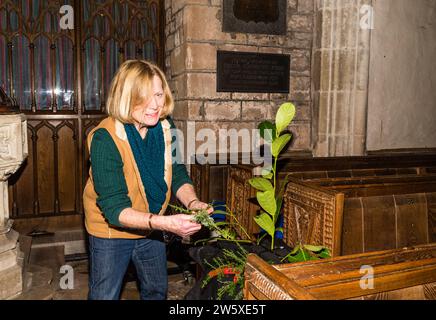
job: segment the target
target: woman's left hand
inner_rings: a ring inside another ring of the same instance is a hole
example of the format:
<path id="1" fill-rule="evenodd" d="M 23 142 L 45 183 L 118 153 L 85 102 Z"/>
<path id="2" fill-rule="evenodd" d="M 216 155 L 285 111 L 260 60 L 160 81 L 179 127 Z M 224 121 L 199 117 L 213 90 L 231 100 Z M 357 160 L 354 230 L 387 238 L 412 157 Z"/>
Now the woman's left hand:
<path id="1" fill-rule="evenodd" d="M 207 211 L 210 215 L 214 211 L 213 206 L 210 205 L 199 200 L 195 200 L 190 204 L 188 209 L 193 211 L 198 210 L 207 209 Z"/>

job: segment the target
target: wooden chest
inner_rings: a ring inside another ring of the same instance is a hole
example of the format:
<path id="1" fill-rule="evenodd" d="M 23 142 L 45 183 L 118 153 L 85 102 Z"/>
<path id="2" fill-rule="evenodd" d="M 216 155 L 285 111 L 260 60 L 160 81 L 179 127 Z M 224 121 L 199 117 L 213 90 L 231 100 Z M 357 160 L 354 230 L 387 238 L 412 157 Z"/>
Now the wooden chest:
<path id="1" fill-rule="evenodd" d="M 244 299 L 251 300 L 308 300 L 312 299 L 325 300 L 354 299 L 385 299 L 392 300 L 415 299 L 436 300 L 436 243 L 409 248 L 374 252 L 292 264 L 270 265 L 254 254 L 249 255 L 245 271 Z"/>

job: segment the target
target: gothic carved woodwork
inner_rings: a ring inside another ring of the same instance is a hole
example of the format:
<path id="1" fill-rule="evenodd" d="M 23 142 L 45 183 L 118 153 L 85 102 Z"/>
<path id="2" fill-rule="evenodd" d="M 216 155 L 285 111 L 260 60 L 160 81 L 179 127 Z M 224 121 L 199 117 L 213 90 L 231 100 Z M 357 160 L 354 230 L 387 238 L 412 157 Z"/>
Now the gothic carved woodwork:
<path id="1" fill-rule="evenodd" d="M 163 38 L 163 0 L 150 0 L 134 1 L 112 0 L 95 1 L 85 0 L 21 0 L 1 0 L 0 8 L 0 87 L 20 105 L 21 112 L 26 114 L 28 122 L 29 157 L 17 174 L 13 176 L 9 186 L 11 213 L 14 218 L 26 218 L 75 214 L 82 213 L 82 191 L 87 178 L 89 165 L 86 136 L 105 116 L 105 102 L 110 82 L 117 68 L 124 60 L 134 58 L 151 60 L 162 67 L 164 63 Z M 59 12 L 62 5 L 69 5 L 74 11 L 74 29 L 63 29 L 59 23 L 63 15 Z"/>
<path id="2" fill-rule="evenodd" d="M 323 300 L 354 299 L 364 300 L 377 299 L 404 300 L 410 299 L 431 300 L 436 299 L 435 291 L 436 279 L 436 243 L 399 249 L 380 251 L 366 253 L 298 263 L 271 265 L 254 254 L 248 256 L 245 272 L 244 298 L 251 300 L 285 300 L 289 299 L 302 300 L 314 299 Z M 369 274 L 370 271 L 376 276 L 372 278 L 362 278 L 362 274 Z M 367 268 L 362 270 L 362 265 Z M 370 266 L 371 270 L 367 270 Z"/>
<path id="3" fill-rule="evenodd" d="M 253 218 L 256 216 L 258 207 L 252 202 L 255 198 L 256 192 L 247 181 L 253 176 L 251 170 L 238 167 L 230 167 L 228 175 L 228 189 L 226 198 L 228 207 L 240 224 L 246 231 L 250 237 L 259 232 L 259 228 Z M 243 239 L 248 239 L 248 238 L 241 228 L 236 228 L 238 235 Z M 235 219 L 231 217 L 230 222 L 236 226 L 237 226 Z"/>
<path id="4" fill-rule="evenodd" d="M 204 182 L 202 181 L 206 178 L 204 174 L 202 174 L 202 168 L 204 167 L 197 164 L 192 164 L 190 168 L 191 168 L 190 176 L 197 194 L 200 200 L 206 202 L 208 201 L 205 196 L 204 191 L 205 189 L 203 188 Z"/>
<path id="5" fill-rule="evenodd" d="M 343 194 L 337 193 L 312 186 L 294 180 L 289 182 L 285 191 L 283 203 L 284 225 L 284 239 L 285 243 L 292 247 L 300 243 L 307 244 L 313 244 L 326 246 L 334 256 L 340 255 L 341 244 L 340 239 L 342 227 L 342 214 Z"/>

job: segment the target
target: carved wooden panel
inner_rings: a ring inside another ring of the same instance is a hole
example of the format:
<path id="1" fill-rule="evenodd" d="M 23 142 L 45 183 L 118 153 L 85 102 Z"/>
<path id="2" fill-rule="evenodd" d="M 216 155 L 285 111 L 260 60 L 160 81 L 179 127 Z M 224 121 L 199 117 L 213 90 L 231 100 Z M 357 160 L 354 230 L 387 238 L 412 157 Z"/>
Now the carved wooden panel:
<path id="1" fill-rule="evenodd" d="M 245 290 L 252 293 L 254 298 L 258 300 L 268 299 L 273 300 L 295 300 L 292 296 L 276 285 L 273 281 L 257 270 L 250 264 L 247 264 L 245 270 L 247 279 L 246 280 L 246 286 Z"/>
<path id="2" fill-rule="evenodd" d="M 419 244 L 428 243 L 429 236 L 428 233 L 428 212 L 426 199 L 426 195 L 422 193 L 416 193 L 418 194 L 394 195 L 396 214 L 396 248 L 399 248 L 417 245 Z"/>
<path id="3" fill-rule="evenodd" d="M 76 151 L 78 147 L 78 121 L 74 119 L 66 119 L 62 120 L 28 120 L 28 134 L 29 156 L 21 168 L 19 174 L 14 175 L 11 181 L 12 217 L 16 218 L 41 216 L 55 214 L 75 213 L 79 211 L 79 188 L 78 171 L 79 155 Z"/>
<path id="4" fill-rule="evenodd" d="M 226 198 L 227 204 L 232 213 L 233 213 L 238 221 L 245 229 L 250 236 L 259 232 L 259 228 L 253 220 L 257 213 L 257 206 L 252 203 L 254 197 L 255 199 L 256 192 L 254 188 L 252 188 L 248 181 L 252 176 L 251 170 L 237 167 L 230 167 L 228 175 L 228 190 Z M 237 232 L 241 238 L 246 239 L 248 238 L 242 230 L 241 228 L 237 228 Z M 236 222 L 232 218 L 231 223 Z"/>
<path id="5" fill-rule="evenodd" d="M 311 186 L 301 183 L 289 182 L 285 191 L 283 204 L 284 220 L 284 239 L 285 243 L 292 247 L 299 243 L 308 244 L 313 244 L 326 246 L 334 256 L 339 255 L 341 246 L 340 239 L 341 232 L 337 233 L 337 230 L 341 231 L 342 225 L 342 215 L 343 197 L 339 194 Z"/>
<path id="6" fill-rule="evenodd" d="M 364 252 L 364 233 L 363 229 L 364 221 L 364 211 L 361 198 L 351 198 L 349 199 L 345 199 L 344 204 L 343 224 L 342 235 L 342 245 L 341 254 L 346 255 L 355 254 Z"/>
<path id="7" fill-rule="evenodd" d="M 417 298 L 435 300 L 436 262 L 436 244 L 429 244 L 420 246 L 384 251 L 380 251 L 313 261 L 289 264 L 270 265 L 255 255 L 249 255 L 245 272 L 245 282 L 244 297 L 254 299 L 308 299 L 334 300 L 339 299 L 383 299 L 404 300 Z M 362 286 L 362 273 L 360 268 L 364 265 L 371 266 L 375 275 L 372 287 Z"/>
<path id="8" fill-rule="evenodd" d="M 429 237 L 428 239 L 429 243 L 431 243 L 436 242 L 436 193 L 427 193 L 426 196 L 427 207 L 428 213 L 428 233 Z"/>
<path id="9" fill-rule="evenodd" d="M 205 175 L 206 174 L 202 174 L 202 170 L 203 166 L 196 164 L 192 164 L 190 168 L 190 176 L 197 194 L 201 201 L 209 201 L 205 198 L 203 185 L 203 180 L 206 178 Z"/>

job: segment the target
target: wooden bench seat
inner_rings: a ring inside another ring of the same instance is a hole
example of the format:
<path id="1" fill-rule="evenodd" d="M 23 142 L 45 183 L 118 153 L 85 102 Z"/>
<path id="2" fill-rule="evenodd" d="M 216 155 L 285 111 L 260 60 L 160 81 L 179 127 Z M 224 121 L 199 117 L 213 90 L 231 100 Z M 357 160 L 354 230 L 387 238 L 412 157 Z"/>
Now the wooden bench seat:
<path id="1" fill-rule="evenodd" d="M 388 183 L 357 184 L 320 186 L 312 183 L 295 179 L 291 179 L 286 188 L 283 205 L 284 225 L 284 241 L 292 247 L 300 242 L 314 244 L 322 244 L 329 248 L 334 256 L 388 249 L 399 248 L 405 246 L 436 242 L 436 181 L 413 178 L 411 183 L 406 180 Z"/>
<path id="2" fill-rule="evenodd" d="M 282 170 L 279 174 L 279 180 L 289 174 L 294 178 L 305 181 L 312 185 L 321 187 L 332 192 L 327 199 L 338 198 L 339 203 L 342 192 L 343 198 L 378 195 L 384 190 L 391 194 L 398 194 L 407 192 L 420 193 L 435 191 L 428 183 L 435 180 L 436 174 L 436 153 L 431 153 L 409 155 L 389 155 L 361 157 L 311 158 L 303 155 L 295 156 L 285 156 L 279 159 L 278 166 Z M 216 199 L 225 200 L 230 209 L 249 234 L 253 235 L 259 232 L 259 228 L 253 220 L 259 209 L 255 199 L 256 190 L 248 184 L 248 180 L 253 177 L 254 165 L 207 164 L 203 165 L 196 164 L 191 166 L 191 175 L 202 200 L 209 201 Z M 245 239 L 245 233 L 239 230 L 239 235 Z M 338 255 L 342 252 L 338 248 L 334 253 Z M 332 208 L 341 208 L 333 204 Z"/>
<path id="3" fill-rule="evenodd" d="M 407 175 L 366 177 L 334 178 L 321 178 L 302 181 L 294 178 L 288 179 L 296 183 L 299 181 L 304 184 L 298 188 L 294 187 L 295 191 L 293 194 L 300 193 L 296 198 L 314 197 L 314 199 L 306 199 L 319 209 L 309 207 L 308 211 L 315 210 L 320 211 L 321 205 L 324 209 L 325 205 L 330 209 L 325 209 L 334 217 L 333 212 L 337 211 L 336 216 L 342 215 L 345 198 L 414 193 L 421 193 L 436 192 L 436 175 L 432 174 L 425 175 Z M 229 168 L 227 203 L 229 207 L 236 216 L 238 220 L 250 234 L 254 235 L 259 232 L 259 228 L 253 219 L 256 215 L 259 209 L 255 199 L 256 195 L 256 190 L 249 185 L 248 181 L 252 176 L 250 172 L 237 166 Z M 297 224 L 291 225 L 286 222 L 286 213 L 285 216 L 285 227 L 295 228 Z M 285 200 L 283 212 L 289 211 L 286 207 L 286 198 Z M 339 248 L 334 252 L 335 256 L 340 254 Z M 306 189 L 311 185 L 316 189 Z M 243 237 L 244 233 L 240 230 L 239 234 Z M 309 237 L 307 241 L 316 239 Z M 341 241 L 338 236 L 336 241 Z M 320 192 L 316 191 L 320 187 Z M 333 222 L 336 218 L 331 218 Z"/>
<path id="4" fill-rule="evenodd" d="M 427 152 L 419 154 L 399 154 L 377 155 L 354 157 L 341 157 L 313 158 L 310 154 L 303 152 L 282 155 L 278 161 L 278 171 L 289 173 L 299 179 L 348 177 L 378 176 L 411 174 L 414 175 L 423 175 L 431 173 L 436 173 L 436 152 Z M 230 168 L 236 168 L 242 171 L 247 171 L 249 176 L 252 177 L 256 164 L 242 164 L 250 161 L 252 155 L 248 154 L 237 154 L 238 164 L 236 165 L 231 163 L 232 155 L 228 154 L 224 156 L 222 155 L 211 156 L 212 159 L 228 159 L 223 163 L 209 163 L 202 158 L 198 159 L 195 156 L 195 160 L 190 167 L 191 177 L 201 200 L 208 202 L 219 199 L 225 201 L 228 189 L 228 184 L 227 180 L 231 175 L 229 171 Z"/>
<path id="5" fill-rule="evenodd" d="M 348 299 L 436 299 L 436 244 L 431 244 L 413 247 L 345 256 L 328 259 L 289 264 L 270 265 L 254 254 L 249 255 L 245 269 L 244 299 L 251 300 L 281 300 L 294 299 L 298 300 L 315 299 L 325 300 Z M 373 282 L 368 278 L 370 271 L 373 276 Z"/>

